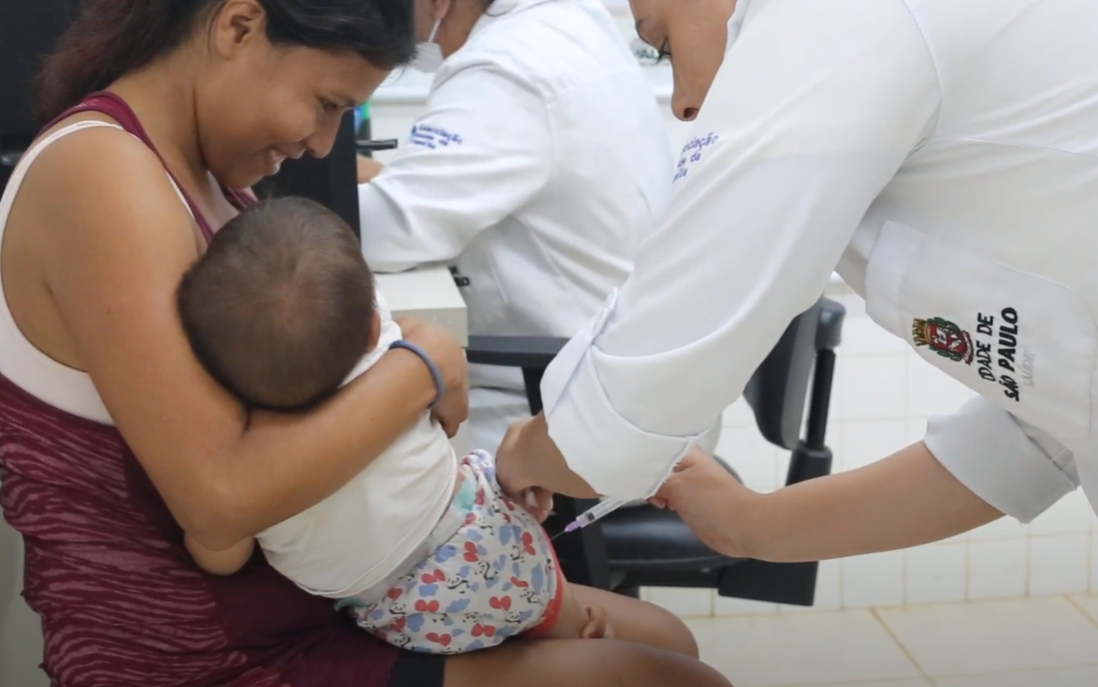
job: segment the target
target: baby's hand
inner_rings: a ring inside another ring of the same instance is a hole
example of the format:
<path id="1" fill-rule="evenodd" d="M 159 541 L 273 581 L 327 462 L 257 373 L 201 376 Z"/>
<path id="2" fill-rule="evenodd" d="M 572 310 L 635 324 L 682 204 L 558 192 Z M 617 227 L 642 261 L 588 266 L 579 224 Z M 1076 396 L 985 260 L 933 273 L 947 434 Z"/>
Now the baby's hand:
<path id="1" fill-rule="evenodd" d="M 591 605 L 584 605 L 583 607 L 587 614 L 588 620 L 581 633 L 581 637 L 585 639 L 613 639 L 613 631 L 606 612 L 602 607 Z"/>

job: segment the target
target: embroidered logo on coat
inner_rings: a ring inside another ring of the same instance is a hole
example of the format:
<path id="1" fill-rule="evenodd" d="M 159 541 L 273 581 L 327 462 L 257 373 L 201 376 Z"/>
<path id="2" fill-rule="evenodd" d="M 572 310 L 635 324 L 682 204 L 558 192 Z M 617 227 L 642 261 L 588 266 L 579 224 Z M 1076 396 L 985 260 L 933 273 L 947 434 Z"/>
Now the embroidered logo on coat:
<path id="1" fill-rule="evenodd" d="M 1019 314 L 1014 307 L 1005 307 L 997 316 L 978 312 L 976 316 L 976 338 L 953 322 L 940 317 L 912 320 L 912 341 L 916 347 L 926 347 L 943 357 L 970 365 L 975 361 L 974 369 L 983 381 L 1001 385 L 1004 396 L 1016 402 L 1021 402 L 1021 386 L 1033 387 L 1035 353 L 1019 347 L 1020 339 Z M 1021 383 L 1014 377 L 1021 372 Z"/>
<path id="2" fill-rule="evenodd" d="M 935 317 L 928 319 L 914 319 L 912 325 L 912 337 L 915 345 L 928 347 L 939 355 L 946 357 L 956 362 L 972 363 L 974 355 L 972 341 L 970 334 L 952 322 L 944 319 Z"/>

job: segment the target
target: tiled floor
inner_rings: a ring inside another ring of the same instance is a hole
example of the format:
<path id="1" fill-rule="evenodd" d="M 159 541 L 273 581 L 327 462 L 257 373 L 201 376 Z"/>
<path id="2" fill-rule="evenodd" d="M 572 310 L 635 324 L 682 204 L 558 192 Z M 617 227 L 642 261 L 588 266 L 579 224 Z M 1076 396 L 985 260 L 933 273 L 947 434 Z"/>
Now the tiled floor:
<path id="1" fill-rule="evenodd" d="M 703 659 L 723 672 L 738 687 L 1098 687 L 1098 596 L 1071 596 L 857 611 L 816 611 L 688 620 L 698 639 Z"/>

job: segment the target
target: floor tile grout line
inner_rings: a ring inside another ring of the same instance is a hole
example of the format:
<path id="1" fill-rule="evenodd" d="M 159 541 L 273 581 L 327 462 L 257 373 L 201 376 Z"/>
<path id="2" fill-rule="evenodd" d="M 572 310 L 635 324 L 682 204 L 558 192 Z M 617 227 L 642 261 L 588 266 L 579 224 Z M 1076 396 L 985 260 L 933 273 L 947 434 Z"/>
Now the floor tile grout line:
<path id="1" fill-rule="evenodd" d="M 910 677 L 906 678 L 894 678 L 859 680 L 853 681 L 845 680 L 840 682 L 804 683 L 783 684 L 775 685 L 768 685 L 765 687 L 848 687 L 871 686 L 875 687 L 881 685 L 887 687 L 890 685 L 899 685 L 914 682 L 920 682 L 933 685 L 933 681 L 928 678 L 916 677 Z"/>
<path id="2" fill-rule="evenodd" d="M 1064 599 L 1090 623 L 1098 627 L 1098 618 L 1094 617 L 1083 608 L 1073 597 L 1073 595 L 1064 595 Z"/>
<path id="3" fill-rule="evenodd" d="M 1098 667 L 1098 662 L 1085 662 L 1062 665 L 1015 669 L 1002 671 L 985 671 L 969 673 L 952 673 L 935 676 L 925 675 L 918 677 L 875 679 L 860 680 L 854 681 L 799 683 L 770 685 L 766 687 L 858 687 L 858 685 L 881 685 L 900 684 L 905 682 L 920 681 L 927 682 L 932 685 L 937 685 L 940 680 L 949 680 L 990 677 L 1023 674 L 1039 674 L 1048 672 L 1084 668 Z"/>
<path id="4" fill-rule="evenodd" d="M 921 677 L 927 681 L 933 683 L 930 676 L 923 667 L 916 659 L 910 650 L 906 647 L 893 630 L 883 619 L 876 608 L 870 608 L 870 613 L 877 623 L 886 633 L 916 669 Z"/>
<path id="5" fill-rule="evenodd" d="M 861 685 L 880 685 L 901 684 L 906 682 L 923 681 L 936 686 L 940 680 L 949 680 L 991 677 L 1024 674 L 1033 674 L 1038 675 L 1049 672 L 1085 668 L 1090 668 L 1098 666 L 1097 662 L 1087 662 L 1063 665 L 1016 669 L 1004 671 L 998 671 L 967 673 L 954 673 L 937 676 L 924 675 L 920 677 L 859 680 L 855 681 L 811 683 L 797 683 L 789 685 L 771 685 L 767 687 L 857 687 Z"/>

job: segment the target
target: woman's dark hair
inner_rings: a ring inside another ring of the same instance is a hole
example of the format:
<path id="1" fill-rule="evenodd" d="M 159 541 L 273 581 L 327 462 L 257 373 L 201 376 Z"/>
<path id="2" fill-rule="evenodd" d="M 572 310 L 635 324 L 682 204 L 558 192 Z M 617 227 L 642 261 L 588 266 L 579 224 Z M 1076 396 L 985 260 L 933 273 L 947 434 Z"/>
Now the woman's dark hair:
<path id="1" fill-rule="evenodd" d="M 101 90 L 123 75 L 140 68 L 181 45 L 203 18 L 210 18 L 228 0 L 85 0 L 77 18 L 62 36 L 37 77 L 35 114 L 44 124 L 95 91 Z M 357 53 L 380 69 L 391 69 L 409 62 L 415 53 L 413 0 L 255 0 L 267 13 L 267 38 L 274 44 L 309 47 L 328 51 Z"/>

